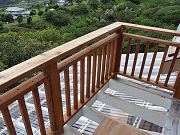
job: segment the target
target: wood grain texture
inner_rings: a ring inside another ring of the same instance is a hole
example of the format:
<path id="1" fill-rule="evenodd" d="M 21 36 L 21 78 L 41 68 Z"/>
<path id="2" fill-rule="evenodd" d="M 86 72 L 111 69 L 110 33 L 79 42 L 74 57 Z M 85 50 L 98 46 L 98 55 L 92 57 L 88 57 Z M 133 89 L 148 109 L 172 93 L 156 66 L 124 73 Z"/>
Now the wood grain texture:
<path id="1" fill-rule="evenodd" d="M 34 103 L 37 116 L 38 122 L 39 124 L 40 132 L 42 135 L 46 135 L 46 131 L 44 123 L 42 111 L 40 102 L 40 98 L 37 86 L 32 92 L 33 98 Z"/>
<path id="2" fill-rule="evenodd" d="M 155 44 L 155 47 L 153 56 L 152 60 L 148 74 L 147 81 L 149 81 L 151 76 L 154 65 L 157 54 L 159 46 L 159 44 Z"/>
<path id="3" fill-rule="evenodd" d="M 71 109 L 70 94 L 70 85 L 69 72 L 69 68 L 65 68 L 64 71 L 64 77 L 65 89 L 66 103 L 66 111 L 68 116 L 71 116 Z"/>
<path id="4" fill-rule="evenodd" d="M 162 72 L 166 58 L 168 51 L 169 46 L 167 46 L 164 48 L 164 52 L 163 56 L 159 70 L 156 80 L 156 83 L 158 83 L 160 78 L 160 76 Z"/>
<path id="5" fill-rule="evenodd" d="M 78 109 L 78 73 L 77 68 L 77 64 L 76 62 L 73 66 L 73 89 L 74 103 L 74 109 Z"/>
<path id="6" fill-rule="evenodd" d="M 15 127 L 14 127 L 11 117 L 10 113 L 7 106 L 6 108 L 5 106 L 5 108 L 1 110 L 4 120 L 5 123 L 7 127 L 9 135 L 16 135 Z"/>
<path id="7" fill-rule="evenodd" d="M 109 118 L 104 118 L 104 120 L 100 123 L 98 127 L 93 134 L 94 135 L 151 135 L 147 133 L 143 131 L 142 131 L 139 129 L 133 127 L 127 124 L 119 122 L 119 121 Z"/>
<path id="8" fill-rule="evenodd" d="M 33 134 L 30 121 L 27 108 L 25 102 L 24 98 L 20 98 L 18 101 L 19 107 L 22 117 L 26 131 L 27 134 L 29 135 L 33 135 Z"/>
<path id="9" fill-rule="evenodd" d="M 134 60 L 132 68 L 131 76 L 134 76 L 135 69 L 137 60 L 140 47 L 141 43 L 140 45 L 141 41 L 139 40 L 137 40 L 137 43 L 135 53 Z"/>
<path id="10" fill-rule="evenodd" d="M 124 74 L 126 74 L 128 64 L 130 51 L 131 50 L 131 46 L 132 38 L 128 38 L 128 46 L 126 52 L 126 57 L 124 69 Z"/>
<path id="11" fill-rule="evenodd" d="M 91 55 L 88 55 L 87 58 L 87 70 L 86 83 L 86 97 L 89 98 L 90 96 L 90 91 L 91 77 Z"/>
<path id="12" fill-rule="evenodd" d="M 139 75 L 139 79 L 143 78 L 142 77 L 142 75 L 143 73 L 146 60 L 149 47 L 150 43 L 151 42 L 147 41 L 145 49 L 142 63 Z"/>

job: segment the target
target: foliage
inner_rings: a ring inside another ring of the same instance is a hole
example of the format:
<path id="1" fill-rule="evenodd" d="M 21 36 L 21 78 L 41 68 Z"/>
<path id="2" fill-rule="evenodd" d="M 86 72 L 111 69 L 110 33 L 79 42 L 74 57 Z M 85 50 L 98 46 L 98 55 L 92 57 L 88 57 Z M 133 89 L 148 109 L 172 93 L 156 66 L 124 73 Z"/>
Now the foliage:
<path id="1" fill-rule="evenodd" d="M 88 14 L 89 10 L 88 11 L 88 6 L 85 4 L 81 3 L 81 4 L 76 5 L 71 9 L 71 13 L 75 15 L 84 15 Z"/>
<path id="2" fill-rule="evenodd" d="M 45 11 L 40 10 L 38 13 L 38 16 L 42 16 L 44 12 Z"/>
<path id="3" fill-rule="evenodd" d="M 10 14 L 5 14 L 3 20 L 5 22 L 11 23 L 14 22 L 13 16 Z"/>
<path id="4" fill-rule="evenodd" d="M 89 2 L 88 0 L 88 5 L 94 9 L 97 9 L 99 6 L 100 5 L 99 0 L 90 0 Z"/>
<path id="5" fill-rule="evenodd" d="M 131 2 L 136 4 L 140 4 L 140 0 L 128 0 L 126 1 L 131 1 Z"/>
<path id="6" fill-rule="evenodd" d="M 59 26 L 63 26 L 67 25 L 70 21 L 70 19 L 69 15 L 65 14 L 67 13 L 63 11 L 47 11 L 47 12 L 43 14 L 43 18 L 47 21 L 55 25 Z"/>
<path id="7" fill-rule="evenodd" d="M 33 16 L 37 14 L 36 11 L 36 9 L 35 11 L 34 9 L 30 11 L 30 16 Z"/>
<path id="8" fill-rule="evenodd" d="M 27 24 L 31 24 L 32 22 L 32 17 L 28 17 L 27 20 Z"/>
<path id="9" fill-rule="evenodd" d="M 155 13 L 153 17 L 157 20 L 158 19 L 162 21 L 163 22 L 167 23 L 174 24 L 178 25 L 180 22 L 180 13 L 179 15 L 180 11 L 180 6 L 178 5 L 174 6 L 168 6 L 160 9 Z"/>
<path id="10" fill-rule="evenodd" d="M 4 27 L 2 20 L 1 22 L 0 20 L 0 29 L 1 31 Z"/>
<path id="11" fill-rule="evenodd" d="M 21 15 L 19 15 L 17 19 L 17 20 L 20 25 L 23 21 L 23 16 Z"/>

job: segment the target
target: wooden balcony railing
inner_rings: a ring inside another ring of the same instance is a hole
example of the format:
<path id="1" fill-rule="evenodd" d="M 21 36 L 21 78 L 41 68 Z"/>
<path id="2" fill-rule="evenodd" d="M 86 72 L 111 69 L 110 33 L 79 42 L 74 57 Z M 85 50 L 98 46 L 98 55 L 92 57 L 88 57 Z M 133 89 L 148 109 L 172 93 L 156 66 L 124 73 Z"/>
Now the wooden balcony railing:
<path id="1" fill-rule="evenodd" d="M 173 91 L 176 98 L 180 98 L 180 74 L 178 74 L 174 85 L 172 86 L 168 84 L 169 79 L 173 70 L 173 68 L 176 63 L 176 59 L 179 52 L 180 44 L 170 41 L 155 38 L 136 35 L 129 33 L 125 33 L 122 31 L 130 29 L 174 36 L 180 36 L 180 33 L 175 31 L 126 23 L 117 22 L 74 40 L 67 43 L 42 54 L 4 71 L 0 73 L 0 88 L 3 89 L 19 81 L 24 79 L 26 80 L 16 86 L 7 92 L 0 96 L 0 108 L 6 125 L 10 135 L 15 135 L 16 133 L 15 129 L 8 106 L 12 104 L 13 102 L 18 101 L 19 107 L 27 134 L 33 134 L 30 120 L 24 97 L 27 93 L 32 92 L 35 107 L 40 130 L 41 134 L 61 134 L 63 131 L 63 127 L 73 116 L 80 109 L 111 79 L 116 79 L 118 74 L 140 81 Z M 49 132 L 46 131 L 44 124 L 38 88 L 42 83 L 44 85 L 49 116 L 50 123 Z M 169 69 L 165 82 L 159 82 L 159 79 L 162 72 L 169 46 L 176 46 L 176 51 Z M 164 53 L 159 71 L 156 79 L 152 81 L 151 76 L 158 49 L 162 43 L 164 46 Z M 155 47 L 154 50 L 152 60 L 147 78 L 142 77 L 148 51 L 149 47 L 153 43 Z M 139 75 L 135 75 L 135 72 L 138 54 L 143 42 L 145 42 L 145 49 L 140 71 Z M 127 73 L 127 68 L 131 46 L 131 44 L 136 40 L 135 54 L 131 73 Z M 125 43 L 128 43 L 125 65 L 122 71 L 120 67 L 121 63 L 122 49 Z M 66 113 L 63 114 L 61 83 L 65 83 Z M 73 72 L 73 86 L 70 86 L 70 72 Z M 71 93 L 70 88 L 73 87 L 73 101 L 70 95 Z M 63 74 L 64 78 L 60 78 L 60 74 Z M 79 82 L 81 86 L 77 86 Z M 77 96 L 79 92 L 81 96 Z M 35 77 L 28 77 L 32 75 Z"/>

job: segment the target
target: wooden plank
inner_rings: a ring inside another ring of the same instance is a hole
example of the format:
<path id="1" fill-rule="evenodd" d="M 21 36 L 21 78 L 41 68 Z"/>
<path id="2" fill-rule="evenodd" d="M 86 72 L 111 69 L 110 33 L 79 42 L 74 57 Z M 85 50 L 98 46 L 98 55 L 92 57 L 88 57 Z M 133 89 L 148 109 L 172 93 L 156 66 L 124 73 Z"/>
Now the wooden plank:
<path id="1" fill-rule="evenodd" d="M 135 69 L 137 60 L 140 47 L 140 42 L 142 41 L 138 40 L 137 39 L 137 43 L 135 53 L 133 65 L 132 69 L 131 76 L 134 76 Z"/>
<path id="2" fill-rule="evenodd" d="M 80 49 L 84 46 L 93 42 L 100 38 L 105 36 L 105 35 L 113 32 L 118 30 L 121 26 L 121 23 L 117 22 L 112 24 L 97 30 L 85 35 L 81 37 L 64 44 L 64 45 L 59 46 L 51 50 L 41 54 L 28 60 L 10 68 L 4 71 L 0 72 L 0 89 L 13 83 L 16 82 L 21 79 L 45 67 L 50 64 L 50 63 L 66 57 L 67 56 L 72 54 L 76 51 Z"/>
<path id="3" fill-rule="evenodd" d="M 77 74 L 78 76 L 77 68 L 77 64 L 76 62 L 73 66 L 73 89 L 74 103 L 74 109 L 78 109 L 78 81 Z"/>
<path id="4" fill-rule="evenodd" d="M 117 57 L 117 53 L 120 54 L 116 51 L 120 51 L 118 49 L 118 43 L 117 39 L 114 40 L 113 49 L 114 51 L 112 52 L 114 52 L 112 56 L 113 57 L 112 66 L 112 75 L 113 79 L 116 79 L 117 75 L 116 77 L 117 70 L 117 66 L 119 66 L 116 64 L 120 64 L 116 62 L 119 61 L 121 61 L 117 59 L 118 55 Z"/>
<path id="5" fill-rule="evenodd" d="M 107 50 L 107 58 L 106 67 L 105 80 L 108 80 L 108 75 L 109 67 L 110 59 L 111 45 L 112 44 L 108 43 Z"/>
<path id="6" fill-rule="evenodd" d="M 28 113 L 25 102 L 24 97 L 19 99 L 18 98 L 19 107 L 22 117 L 26 131 L 27 134 L 29 135 L 33 135 L 33 134 L 30 121 Z"/>
<path id="7" fill-rule="evenodd" d="M 156 33 L 160 34 L 164 34 L 174 36 L 180 36 L 180 32 L 179 32 L 175 30 L 164 29 L 160 28 L 147 26 L 135 24 L 127 23 L 122 22 L 122 28 L 129 29 L 138 30 L 142 30 L 143 31 Z"/>
<path id="8" fill-rule="evenodd" d="M 53 132 L 55 132 L 59 134 L 61 134 L 63 131 L 63 115 L 62 100 L 61 93 L 60 78 L 57 66 L 57 65 L 56 61 L 55 63 L 51 63 L 44 71 L 48 76 L 49 77 L 50 85 L 50 90 L 52 98 L 51 99 L 54 112 L 53 111 L 55 118 L 53 122 L 55 123 L 55 128 Z"/>
<path id="9" fill-rule="evenodd" d="M 111 119 L 111 118 L 106 117 L 99 125 L 98 127 L 93 134 L 94 135 L 121 135 L 119 134 L 126 135 L 133 135 L 131 134 L 138 135 L 150 135 L 150 134 L 143 131 L 139 129 L 133 127 L 127 124 L 123 123 L 119 122 L 121 121 Z"/>
<path id="10" fill-rule="evenodd" d="M 164 48 L 164 52 L 163 56 L 159 70 L 156 80 L 156 83 L 158 83 L 160 78 L 160 76 L 162 72 L 166 58 L 169 46 L 167 46 Z"/>
<path id="11" fill-rule="evenodd" d="M 152 60 L 148 74 L 147 81 L 149 81 L 151 76 L 154 65 L 157 54 L 159 46 L 159 44 L 155 44 L 155 47 L 153 56 Z"/>
<path id="12" fill-rule="evenodd" d="M 4 120 L 5 123 L 7 127 L 9 135 L 16 135 L 15 127 L 14 127 L 11 117 L 10 113 L 8 109 L 8 107 L 6 107 L 1 110 Z"/>
<path id="13" fill-rule="evenodd" d="M 32 92 L 34 103 L 36 112 L 39 125 L 40 131 L 42 135 L 46 135 L 46 131 L 44 123 L 42 111 L 40 102 L 40 98 L 37 86 Z"/>
<path id="14" fill-rule="evenodd" d="M 80 102 L 83 103 L 84 103 L 84 88 L 85 84 L 84 80 L 85 68 L 85 58 L 82 58 L 80 61 Z"/>
<path id="15" fill-rule="evenodd" d="M 107 45 L 103 47 L 102 52 L 102 56 L 103 54 L 102 59 L 103 59 L 102 62 L 102 67 L 101 80 L 101 84 L 104 84 L 105 75 L 105 71 L 106 57 L 106 51 Z"/>
<path id="16" fill-rule="evenodd" d="M 122 36 L 123 29 L 122 28 L 118 30 L 115 32 L 119 35 L 117 39 L 116 38 L 117 42 L 117 48 L 116 52 L 117 51 L 116 56 L 116 60 L 115 63 L 116 61 L 115 65 L 116 69 L 115 70 L 116 73 L 120 71 L 121 57 L 122 53 L 123 39 L 123 34 Z M 116 75 L 115 78 L 117 77 Z"/>
<path id="17" fill-rule="evenodd" d="M 151 42 L 147 41 L 144 54 L 142 63 L 139 75 L 140 80 L 142 78 L 142 74 L 143 74 L 145 64 L 148 51 L 150 43 Z"/>
<path id="18" fill-rule="evenodd" d="M 45 80 L 44 83 L 46 98 L 48 111 L 50 123 L 50 132 L 55 132 L 56 130 L 56 125 L 55 120 L 56 122 L 55 115 L 55 111 L 53 107 L 54 106 L 53 101 L 53 99 L 50 86 L 50 80 Z"/>
<path id="19" fill-rule="evenodd" d="M 107 76 L 111 77 L 112 75 L 112 71 L 113 61 L 114 47 L 114 41 L 111 41 L 111 46 L 110 59 L 109 71 L 109 75 Z"/>
<path id="20" fill-rule="evenodd" d="M 132 38 L 128 38 L 128 46 L 126 52 L 126 57 L 124 69 L 124 74 L 126 74 L 128 64 L 130 51 L 131 49 L 131 44 Z"/>
<path id="21" fill-rule="evenodd" d="M 171 46 L 180 47 L 180 43 L 166 40 L 164 40 L 156 38 L 149 37 L 138 35 L 126 33 L 123 33 L 123 36 L 127 36 L 127 37 L 139 40 L 142 40 L 151 42 L 159 44 L 163 44 Z"/>
<path id="22" fill-rule="evenodd" d="M 69 72 L 69 68 L 65 68 L 64 71 L 64 77 L 65 89 L 66 103 L 66 107 L 67 115 L 70 116 L 71 116 L 71 109 L 70 94 L 70 87 Z"/>
<path id="23" fill-rule="evenodd" d="M 90 80 L 91 76 L 91 55 L 88 55 L 87 58 L 87 70 L 86 83 L 86 97 L 89 98 L 90 96 L 90 87 L 91 81 L 90 83 L 91 79 Z"/>
<path id="24" fill-rule="evenodd" d="M 96 71 L 97 57 L 97 52 L 93 52 L 93 62 L 92 75 L 92 90 L 90 90 L 94 93 L 95 92 L 95 88 L 96 76 Z"/>
<path id="25" fill-rule="evenodd" d="M 179 53 L 179 47 L 177 47 L 175 53 L 174 57 L 173 58 L 172 62 L 167 75 L 164 85 L 167 86 L 169 79 L 174 67 L 178 53 Z"/>
<path id="26" fill-rule="evenodd" d="M 98 61 L 97 74 L 97 78 L 96 87 L 99 88 L 100 86 L 100 81 L 101 71 L 101 67 L 102 63 L 101 65 L 102 57 L 102 48 L 99 48 L 98 51 Z"/>

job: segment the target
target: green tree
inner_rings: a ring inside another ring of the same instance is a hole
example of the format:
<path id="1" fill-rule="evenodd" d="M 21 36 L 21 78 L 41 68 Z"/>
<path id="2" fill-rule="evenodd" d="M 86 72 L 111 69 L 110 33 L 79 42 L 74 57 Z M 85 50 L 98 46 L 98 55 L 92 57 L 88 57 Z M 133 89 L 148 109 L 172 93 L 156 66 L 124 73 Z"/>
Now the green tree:
<path id="1" fill-rule="evenodd" d="M 34 9 L 30 11 L 30 16 L 33 16 L 37 14 L 36 11 L 36 9 L 35 11 Z"/>
<path id="2" fill-rule="evenodd" d="M 47 11 L 47 12 L 43 14 L 43 18 L 47 21 L 57 26 L 65 26 L 70 22 L 70 18 L 68 14 L 66 12 L 62 11 Z"/>
<path id="3" fill-rule="evenodd" d="M 2 30 L 4 28 L 3 23 L 4 22 L 0 21 L 0 30 Z"/>
<path id="4" fill-rule="evenodd" d="M 44 12 L 41 10 L 38 12 L 38 16 L 42 17 L 40 16 L 42 16 Z"/>
<path id="5" fill-rule="evenodd" d="M 5 14 L 3 20 L 5 22 L 9 22 L 10 23 L 14 22 L 13 16 L 10 14 Z"/>
<path id="6" fill-rule="evenodd" d="M 23 22 L 23 16 L 21 15 L 19 15 L 17 19 L 19 25 L 20 24 Z"/>
<path id="7" fill-rule="evenodd" d="M 100 3 L 99 4 L 99 0 L 89 0 L 88 3 L 89 6 L 95 9 L 97 9 L 98 8 Z"/>
<path id="8" fill-rule="evenodd" d="M 140 4 L 140 0 L 128 0 L 126 1 L 131 1 L 131 2 L 136 4 Z"/>
<path id="9" fill-rule="evenodd" d="M 31 24 L 32 22 L 32 17 L 28 17 L 27 20 L 27 24 Z"/>

